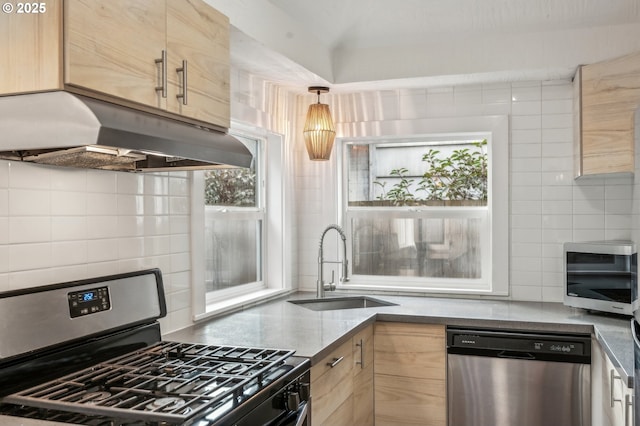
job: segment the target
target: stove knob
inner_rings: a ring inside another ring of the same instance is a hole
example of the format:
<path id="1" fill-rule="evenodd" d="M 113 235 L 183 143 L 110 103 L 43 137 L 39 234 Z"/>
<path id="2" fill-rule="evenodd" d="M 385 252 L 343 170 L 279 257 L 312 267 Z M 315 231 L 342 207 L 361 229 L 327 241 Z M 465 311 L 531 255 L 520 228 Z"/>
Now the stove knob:
<path id="1" fill-rule="evenodd" d="M 289 392 L 287 396 L 287 403 L 289 410 L 293 411 L 297 411 L 299 407 L 300 403 L 300 396 L 298 392 Z"/>
<path id="2" fill-rule="evenodd" d="M 307 401 L 310 399 L 310 384 L 308 383 L 300 383 L 299 386 L 299 390 L 300 396 L 302 400 Z"/>

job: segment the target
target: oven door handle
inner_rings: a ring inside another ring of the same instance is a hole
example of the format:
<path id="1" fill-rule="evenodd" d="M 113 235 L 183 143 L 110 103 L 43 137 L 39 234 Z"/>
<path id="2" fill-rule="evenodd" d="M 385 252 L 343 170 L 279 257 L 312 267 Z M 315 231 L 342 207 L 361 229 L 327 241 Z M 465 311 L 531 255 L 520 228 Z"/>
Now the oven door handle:
<path id="1" fill-rule="evenodd" d="M 273 424 L 273 426 L 299 426 L 308 425 L 309 404 L 307 400 L 306 402 L 301 403 L 299 407 L 296 411 L 291 411 L 282 419 Z"/>
<path id="2" fill-rule="evenodd" d="M 633 339 L 635 346 L 636 346 L 640 347 L 640 340 L 637 334 L 636 329 L 637 325 L 635 324 L 639 324 L 634 317 L 631 320 L 631 328 Z"/>

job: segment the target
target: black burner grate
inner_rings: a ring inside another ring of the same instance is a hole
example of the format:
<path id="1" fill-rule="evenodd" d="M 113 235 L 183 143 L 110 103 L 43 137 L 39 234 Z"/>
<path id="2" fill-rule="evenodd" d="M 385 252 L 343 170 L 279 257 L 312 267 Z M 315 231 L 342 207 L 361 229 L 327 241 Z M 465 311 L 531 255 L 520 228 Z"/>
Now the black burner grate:
<path id="1" fill-rule="evenodd" d="M 287 372 L 283 361 L 294 353 L 288 350 L 246 348 L 231 346 L 215 346 L 169 342 L 160 342 L 155 345 L 99 364 L 3 398 L 3 402 L 77 413 L 173 424 L 180 424 L 196 416 L 230 410 Z"/>

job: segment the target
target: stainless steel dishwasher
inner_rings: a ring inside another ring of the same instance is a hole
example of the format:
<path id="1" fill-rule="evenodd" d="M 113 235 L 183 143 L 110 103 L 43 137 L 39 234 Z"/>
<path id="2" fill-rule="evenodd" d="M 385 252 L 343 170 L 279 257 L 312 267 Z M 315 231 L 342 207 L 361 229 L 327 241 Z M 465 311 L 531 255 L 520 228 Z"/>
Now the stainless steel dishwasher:
<path id="1" fill-rule="evenodd" d="M 590 372 L 591 352 L 590 335 L 543 334 L 526 332 L 467 329 L 449 327 L 447 331 L 448 395 L 448 426 L 591 426 Z"/>

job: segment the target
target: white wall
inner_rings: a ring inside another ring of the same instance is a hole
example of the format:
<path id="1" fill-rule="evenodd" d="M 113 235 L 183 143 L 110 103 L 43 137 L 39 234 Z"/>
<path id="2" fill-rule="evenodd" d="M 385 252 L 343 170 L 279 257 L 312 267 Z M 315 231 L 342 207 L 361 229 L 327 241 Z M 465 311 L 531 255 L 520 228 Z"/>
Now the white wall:
<path id="1" fill-rule="evenodd" d="M 573 135 L 572 86 L 571 81 L 527 82 L 341 94 L 328 98 L 340 136 L 358 137 L 363 126 L 393 127 L 393 121 L 438 117 L 459 117 L 489 115 L 510 115 L 510 165 L 510 196 L 510 298 L 516 300 L 560 302 L 562 298 L 562 242 L 569 241 L 630 238 L 633 178 L 629 176 L 573 179 L 572 146 Z M 332 198 L 336 192 L 336 149 L 330 163 L 313 163 L 306 158 L 301 138 L 296 145 L 297 177 L 296 190 L 302 201 L 298 205 L 300 285 L 305 290 L 314 291 L 317 272 L 317 244 L 321 229 L 337 219 L 338 205 Z M 307 96 L 301 98 L 298 120 L 304 120 L 305 107 L 314 100 Z"/>
<path id="2" fill-rule="evenodd" d="M 165 333 L 191 324 L 190 194 L 189 173 L 135 174 L 71 169 L 0 161 L 0 291 L 160 266 L 164 276 L 170 315 L 161 322 Z M 511 299 L 561 301 L 561 245 L 563 241 L 631 237 L 633 178 L 629 176 L 572 180 L 572 93 L 570 81 L 466 86 L 347 94 L 331 97 L 332 110 L 339 126 L 357 130 L 358 123 L 445 116 L 511 115 Z M 236 72 L 232 77 L 233 96 L 232 115 L 236 120 L 287 135 L 285 160 L 296 172 L 286 178 L 285 192 L 289 192 L 291 219 L 285 236 L 290 247 L 294 284 L 305 290 L 315 291 L 318 240 L 325 225 L 339 220 L 336 200 L 337 176 L 335 157 L 329 163 L 315 163 L 308 160 L 299 128 L 313 96 L 286 92 L 246 73 Z M 634 233 L 638 233 L 638 220 L 633 220 Z M 634 217 L 638 217 L 640 210 L 636 202 Z"/>
<path id="3" fill-rule="evenodd" d="M 167 300 L 168 316 L 160 321 L 164 332 L 181 328 L 191 323 L 189 194 L 190 180 L 187 172 L 136 174 L 55 167 L 0 160 L 0 291 L 5 291 L 156 267 L 162 270 Z"/>

